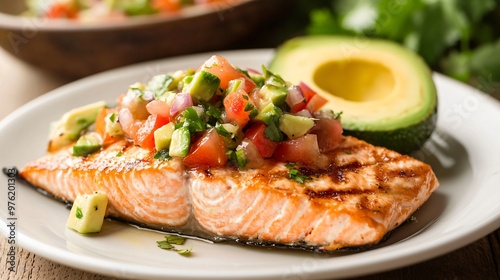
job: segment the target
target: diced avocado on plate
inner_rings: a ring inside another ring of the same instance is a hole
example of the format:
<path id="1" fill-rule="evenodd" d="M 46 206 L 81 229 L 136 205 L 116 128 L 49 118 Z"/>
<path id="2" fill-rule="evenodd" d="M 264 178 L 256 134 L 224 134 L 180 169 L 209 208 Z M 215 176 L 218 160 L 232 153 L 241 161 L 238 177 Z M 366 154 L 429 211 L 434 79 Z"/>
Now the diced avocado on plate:
<path id="1" fill-rule="evenodd" d="M 103 101 L 100 101 L 73 109 L 67 112 L 58 120 L 51 124 L 50 140 L 48 150 L 53 151 L 65 146 L 79 139 L 81 132 L 94 123 L 99 112 L 107 104 Z"/>
<path id="2" fill-rule="evenodd" d="M 293 83 L 303 82 L 329 101 L 322 109 L 331 109 L 337 112 L 342 112 L 341 119 L 345 134 L 354 136 L 378 146 L 382 146 L 405 154 L 409 154 L 421 148 L 435 128 L 437 119 L 437 94 L 430 70 L 421 58 L 413 52 L 395 43 L 376 39 L 335 36 L 311 36 L 291 39 L 278 48 L 269 68 Z"/>
<path id="3" fill-rule="evenodd" d="M 94 193 L 90 194 L 85 194 L 77 196 L 72 206 L 67 222 L 66 226 L 71 229 L 83 234 L 100 232 L 101 230 L 106 212 L 106 208 L 108 203 L 108 199 L 106 195 L 101 193 Z"/>

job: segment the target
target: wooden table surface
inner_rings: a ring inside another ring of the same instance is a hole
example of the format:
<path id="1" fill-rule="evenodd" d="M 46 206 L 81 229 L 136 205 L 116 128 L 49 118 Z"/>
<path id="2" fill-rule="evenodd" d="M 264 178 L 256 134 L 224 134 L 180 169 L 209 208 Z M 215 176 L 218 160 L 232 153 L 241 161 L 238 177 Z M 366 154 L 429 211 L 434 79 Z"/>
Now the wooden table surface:
<path id="1" fill-rule="evenodd" d="M 495 232 L 465 247 L 439 257 L 414 265 L 373 275 L 364 276 L 356 279 L 451 279 L 500 279 L 500 231 L 498 228 Z M 3 100 L 0 104 L 0 120 L 18 107 L 37 96 L 70 81 L 59 78 L 21 62 L 0 49 L 0 90 Z M 17 261 L 16 266 L 16 272 L 8 272 L 7 255 L 8 247 L 7 240 L 3 235 L 0 239 L 1 248 L 0 261 L 0 279 L 107 279 L 116 279 L 61 265 L 41 257 L 21 248 L 16 248 Z"/>

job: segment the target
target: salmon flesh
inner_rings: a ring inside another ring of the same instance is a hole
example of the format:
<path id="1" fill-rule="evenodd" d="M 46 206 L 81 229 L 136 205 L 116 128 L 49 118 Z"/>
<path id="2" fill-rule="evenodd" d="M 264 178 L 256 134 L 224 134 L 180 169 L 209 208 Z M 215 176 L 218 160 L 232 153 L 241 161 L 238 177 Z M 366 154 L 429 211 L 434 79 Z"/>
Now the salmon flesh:
<path id="1" fill-rule="evenodd" d="M 23 178 L 33 185 L 70 204 L 80 194 L 98 192 L 106 194 L 108 198 L 107 216 L 150 228 L 209 239 L 214 241 L 229 240 L 252 244 L 298 248 L 317 251 L 326 251 L 377 244 L 388 233 L 400 225 L 429 198 L 439 185 L 438 181 L 430 166 L 411 157 L 376 146 L 346 135 L 337 149 L 326 154 L 327 164 L 321 167 L 295 166 L 296 170 L 308 177 L 302 184 L 290 177 L 290 165 L 272 160 L 267 160 L 262 168 L 241 170 L 231 165 L 205 169 L 187 169 L 179 159 L 159 160 L 154 158 L 154 152 L 123 141 L 116 142 L 97 153 L 84 157 L 73 157 L 71 147 L 48 154 L 25 165 L 20 173 Z"/>

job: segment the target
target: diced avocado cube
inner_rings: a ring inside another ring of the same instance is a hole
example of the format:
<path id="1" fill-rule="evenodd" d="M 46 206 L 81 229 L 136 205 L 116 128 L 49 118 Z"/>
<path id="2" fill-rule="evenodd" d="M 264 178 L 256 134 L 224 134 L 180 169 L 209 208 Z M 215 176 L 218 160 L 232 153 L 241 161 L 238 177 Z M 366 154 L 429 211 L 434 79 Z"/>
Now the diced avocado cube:
<path id="1" fill-rule="evenodd" d="M 55 150 L 71 143 L 79 138 L 82 131 L 94 123 L 99 112 L 106 104 L 104 101 L 100 101 L 73 109 L 67 112 L 58 120 L 51 124 L 50 140 L 49 145 L 49 151 Z"/>
<path id="2" fill-rule="evenodd" d="M 73 147 L 73 156 L 86 156 L 99 150 L 102 146 L 103 140 L 101 136 L 97 133 L 96 132 L 92 132 L 81 136 Z"/>
<path id="3" fill-rule="evenodd" d="M 188 155 L 190 144 L 190 133 L 188 128 L 186 127 L 182 127 L 173 131 L 169 151 L 169 155 L 172 157 L 184 157 Z"/>
<path id="4" fill-rule="evenodd" d="M 124 133 L 123 129 L 118 119 L 118 114 L 116 113 L 109 113 L 105 118 L 105 133 L 111 136 L 112 137 L 118 137 L 123 135 Z"/>
<path id="5" fill-rule="evenodd" d="M 175 125 L 171 122 L 159 128 L 154 132 L 154 136 L 155 146 L 156 150 L 159 151 L 169 148 L 171 143 L 173 133 L 175 129 Z"/>
<path id="6" fill-rule="evenodd" d="M 282 110 L 273 103 L 271 102 L 270 102 L 261 109 L 255 118 L 257 120 L 263 121 L 266 125 L 270 125 L 269 124 L 273 118 L 279 119 L 278 118 L 283 114 Z"/>
<path id="7" fill-rule="evenodd" d="M 260 94 L 263 98 L 263 100 L 272 102 L 273 103 L 278 106 L 282 105 L 286 99 L 287 95 L 287 91 L 286 87 L 276 86 L 277 85 L 265 84 L 260 90 Z"/>
<path id="8" fill-rule="evenodd" d="M 101 193 L 94 193 L 92 194 L 85 194 L 77 196 L 72 206 L 66 225 L 67 227 L 83 234 L 90 233 L 96 233 L 101 231 L 105 215 L 108 202 L 108 199 L 106 195 Z"/>
<path id="9" fill-rule="evenodd" d="M 218 88 L 220 84 L 220 79 L 215 75 L 211 73 L 204 70 L 202 70 L 196 73 L 195 73 L 192 79 L 189 83 L 187 87 L 187 92 L 191 94 L 191 96 L 197 100 L 205 101 L 209 101 L 215 93 Z"/>
<path id="10" fill-rule="evenodd" d="M 279 129 L 284 133 L 291 139 L 299 137 L 307 133 L 314 125 L 314 119 L 302 116 L 298 116 L 289 114 L 283 114 L 279 119 Z"/>

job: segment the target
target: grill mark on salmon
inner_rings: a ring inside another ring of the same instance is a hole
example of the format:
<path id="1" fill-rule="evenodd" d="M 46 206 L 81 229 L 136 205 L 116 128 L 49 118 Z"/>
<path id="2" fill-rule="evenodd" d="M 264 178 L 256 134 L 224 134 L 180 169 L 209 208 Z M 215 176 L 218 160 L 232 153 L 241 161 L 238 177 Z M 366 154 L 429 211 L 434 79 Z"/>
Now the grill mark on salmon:
<path id="1" fill-rule="evenodd" d="M 375 147 L 355 138 L 346 136 L 337 149 L 325 155 L 327 161 L 325 167 L 297 166 L 298 171 L 312 178 L 301 184 L 289 178 L 289 171 L 284 163 L 269 160 L 259 169 L 239 170 L 230 165 L 222 167 L 203 169 L 185 169 L 180 160 L 161 161 L 153 159 L 153 152 L 132 145 L 124 141 L 115 143 L 95 154 L 85 157 L 72 157 L 70 149 L 48 154 L 40 159 L 28 163 L 20 172 L 22 177 L 32 184 L 65 201 L 72 202 L 77 195 L 97 191 L 107 194 L 109 202 L 108 216 L 153 228 L 198 236 L 216 241 L 231 240 L 245 243 L 289 247 L 320 251 L 327 251 L 375 244 L 381 241 L 386 234 L 402 223 L 426 201 L 439 184 L 430 166 L 414 159 L 380 147 Z"/>

